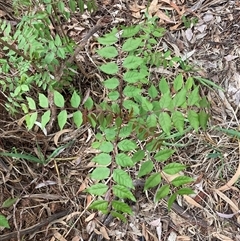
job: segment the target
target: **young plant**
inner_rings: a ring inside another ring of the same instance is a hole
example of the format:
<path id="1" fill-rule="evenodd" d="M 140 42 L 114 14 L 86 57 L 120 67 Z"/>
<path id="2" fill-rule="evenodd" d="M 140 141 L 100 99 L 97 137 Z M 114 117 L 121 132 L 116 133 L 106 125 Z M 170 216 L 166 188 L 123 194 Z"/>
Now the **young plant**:
<path id="1" fill-rule="evenodd" d="M 134 194 L 134 180 L 141 178 L 144 182 L 144 191 L 156 188 L 154 201 L 158 203 L 160 199 L 168 197 L 169 209 L 178 195 L 190 194 L 194 192 L 184 185 L 191 183 L 193 179 L 182 174 L 187 167 L 180 163 L 172 161 L 171 157 L 175 151 L 175 143 L 180 137 L 193 130 L 198 131 L 200 127 L 206 129 L 208 114 L 204 111 L 208 104 L 206 99 L 200 97 L 199 86 L 196 82 L 194 76 L 187 75 L 180 69 L 178 74 L 172 79 L 162 76 L 154 77 L 150 69 L 162 66 L 166 68 L 180 68 L 179 64 L 182 60 L 178 57 L 172 55 L 170 51 L 165 52 L 155 51 L 154 48 L 164 34 L 165 30 L 156 26 L 155 22 L 149 22 L 145 24 L 123 28 L 122 34 L 116 29 L 97 39 L 101 47 L 97 52 L 106 61 L 98 68 L 107 76 L 103 83 L 108 94 L 104 101 L 97 106 L 97 114 L 90 113 L 88 117 L 93 126 L 98 126 L 99 131 L 96 135 L 96 141 L 91 145 L 102 152 L 91 160 L 98 165 L 89 176 L 96 182 L 88 188 L 87 192 L 99 198 L 91 204 L 90 208 L 107 213 L 126 221 L 124 214 L 132 214 L 131 207 L 126 203 L 126 199 L 136 202 Z M 167 175 L 174 175 L 179 174 L 176 178 L 164 184 L 163 179 Z M 154 165 L 160 166 L 160 170 L 155 170 Z"/>

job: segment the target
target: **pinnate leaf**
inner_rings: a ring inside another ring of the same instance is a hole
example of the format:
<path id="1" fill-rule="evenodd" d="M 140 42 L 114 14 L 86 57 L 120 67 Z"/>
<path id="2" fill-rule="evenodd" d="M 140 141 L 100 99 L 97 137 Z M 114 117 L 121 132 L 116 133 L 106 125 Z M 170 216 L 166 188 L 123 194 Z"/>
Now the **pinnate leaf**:
<path id="1" fill-rule="evenodd" d="M 170 182 L 176 187 L 178 187 L 185 184 L 191 183 L 191 182 L 195 180 L 191 178 L 186 176 L 180 176 L 178 177 L 177 177 Z"/>
<path id="2" fill-rule="evenodd" d="M 191 126 L 196 130 L 194 131 L 198 131 L 199 127 L 199 120 L 198 115 L 195 111 L 191 110 L 189 110 L 187 116 Z"/>
<path id="3" fill-rule="evenodd" d="M 142 41 L 142 39 L 140 38 L 130 38 L 123 44 L 122 49 L 123 51 L 127 51 L 128 52 L 136 49 L 141 45 Z"/>
<path id="4" fill-rule="evenodd" d="M 154 166 L 152 161 L 151 160 L 147 160 L 149 161 L 145 161 L 144 164 L 143 162 L 140 169 L 138 173 L 138 177 L 140 177 L 144 176 L 148 174 L 152 171 Z"/>
<path id="5" fill-rule="evenodd" d="M 79 128 L 83 122 L 83 119 L 82 112 L 78 110 L 79 111 L 74 112 L 73 114 L 73 118 L 75 125 L 76 123 L 77 128 Z"/>
<path id="6" fill-rule="evenodd" d="M 176 174 L 177 173 L 187 168 L 186 167 L 186 166 L 182 164 L 178 163 L 177 163 L 173 162 L 175 163 L 170 163 L 166 165 L 163 169 L 164 172 L 170 175 Z"/>
<path id="7" fill-rule="evenodd" d="M 112 58 L 117 56 L 118 54 L 118 52 L 116 48 L 112 46 L 108 46 L 106 47 L 105 47 L 99 50 L 97 50 L 97 53 L 101 56 L 105 58 Z"/>
<path id="8" fill-rule="evenodd" d="M 57 92 L 59 91 L 54 91 L 54 103 L 57 107 L 61 108 L 64 107 L 64 98 L 61 93 Z"/>
<path id="9" fill-rule="evenodd" d="M 2 207 L 3 208 L 7 208 L 12 206 L 18 199 L 19 198 L 9 198 L 3 202 Z"/>
<path id="10" fill-rule="evenodd" d="M 154 157 L 157 161 L 166 161 L 174 152 L 174 150 L 170 149 L 166 149 L 168 148 L 161 150 L 159 152 L 158 151 Z"/>
<path id="11" fill-rule="evenodd" d="M 26 97 L 28 104 L 30 110 L 36 110 L 36 104 L 33 98 L 30 97 Z"/>
<path id="12" fill-rule="evenodd" d="M 103 64 L 104 65 L 100 66 L 100 70 L 107 74 L 116 74 L 118 71 L 118 67 L 116 63 L 110 62 L 111 63 Z"/>
<path id="13" fill-rule="evenodd" d="M 100 211 L 106 214 L 108 211 L 107 212 L 108 206 L 108 202 L 104 200 L 97 200 L 93 202 L 89 207 L 89 209 L 92 209 Z"/>
<path id="14" fill-rule="evenodd" d="M 100 155 L 95 156 L 92 160 L 92 161 L 97 163 L 101 165 L 109 165 L 111 162 L 111 156 L 109 154 L 103 153 L 98 154 Z"/>
<path id="15" fill-rule="evenodd" d="M 181 133 L 183 133 L 184 127 L 184 118 L 181 112 L 177 111 L 174 111 L 172 114 L 172 119 L 173 123 L 177 130 Z"/>
<path id="16" fill-rule="evenodd" d="M 113 191 L 114 195 L 120 198 L 126 199 L 124 198 L 126 198 L 131 200 L 135 202 L 136 200 L 136 199 L 132 193 L 129 189 L 121 185 L 114 185 L 113 187 Z"/>
<path id="17" fill-rule="evenodd" d="M 161 112 L 159 116 L 159 123 L 163 130 L 167 135 L 170 135 L 170 132 L 172 127 L 171 118 L 168 113 L 164 112 Z"/>
<path id="18" fill-rule="evenodd" d="M 72 107 L 74 108 L 78 108 L 80 104 L 81 99 L 79 95 L 76 91 L 74 91 L 70 101 Z"/>
<path id="19" fill-rule="evenodd" d="M 67 111 L 66 110 L 62 110 L 58 115 L 57 120 L 58 118 L 58 124 L 61 130 L 62 130 L 65 125 L 67 121 Z"/>
<path id="20" fill-rule="evenodd" d="M 155 173 L 153 174 L 149 177 L 147 179 L 144 186 L 144 191 L 148 190 L 150 188 L 157 186 L 161 181 L 161 177 L 159 173 Z"/>
<path id="21" fill-rule="evenodd" d="M 115 89 L 119 84 L 119 80 L 116 78 L 111 78 L 106 80 L 103 82 L 103 83 L 106 88 L 111 89 Z"/>
<path id="22" fill-rule="evenodd" d="M 121 201 L 113 200 L 112 203 L 113 208 L 118 211 L 120 211 L 124 213 L 132 214 L 132 210 L 131 207 L 127 204 Z"/>
<path id="23" fill-rule="evenodd" d="M 170 191 L 170 185 L 166 184 L 164 185 L 160 188 L 158 190 L 155 196 L 155 197 L 154 201 L 157 202 L 161 199 L 165 198 L 169 193 Z"/>
<path id="24" fill-rule="evenodd" d="M 129 55 L 131 56 L 126 57 L 124 61 L 123 62 L 123 67 L 127 68 L 128 69 L 135 69 L 140 65 L 143 63 L 143 59 L 137 56 Z"/>
<path id="25" fill-rule="evenodd" d="M 113 172 L 113 180 L 117 183 L 126 187 L 132 188 L 134 187 L 133 184 L 132 180 L 128 173 L 120 169 L 115 169 Z"/>
<path id="26" fill-rule="evenodd" d="M 95 168 L 91 174 L 91 178 L 95 179 L 96 180 L 102 180 L 108 178 L 110 174 L 110 169 L 106 167 L 98 167 L 96 168 Z"/>
<path id="27" fill-rule="evenodd" d="M 129 167 L 133 166 L 133 162 L 131 158 L 125 154 L 124 153 L 120 153 L 116 155 L 116 163 L 122 167 Z"/>
<path id="28" fill-rule="evenodd" d="M 0 227 L 9 228 L 10 228 L 8 221 L 6 217 L 2 215 L 0 215 Z"/>
<path id="29" fill-rule="evenodd" d="M 86 189 L 86 191 L 93 195 L 97 195 L 100 196 L 106 193 L 108 189 L 108 186 L 107 185 L 102 183 L 98 183 L 98 184 L 93 185 L 90 187 Z"/>
<path id="30" fill-rule="evenodd" d="M 48 108 L 48 98 L 44 95 L 45 94 L 39 93 L 39 97 L 38 97 L 39 99 L 39 103 L 40 107 L 44 108 Z"/>
<path id="31" fill-rule="evenodd" d="M 130 151 L 136 149 L 137 146 L 136 143 L 130 140 L 125 139 L 125 140 L 120 141 L 117 146 L 118 146 L 119 149 L 123 151 Z"/>

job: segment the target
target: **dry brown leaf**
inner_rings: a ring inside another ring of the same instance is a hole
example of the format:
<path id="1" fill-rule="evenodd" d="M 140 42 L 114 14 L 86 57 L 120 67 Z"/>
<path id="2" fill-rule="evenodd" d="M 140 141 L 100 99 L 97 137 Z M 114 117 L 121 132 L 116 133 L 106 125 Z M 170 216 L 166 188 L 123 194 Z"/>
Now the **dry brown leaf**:
<path id="1" fill-rule="evenodd" d="M 106 230 L 105 227 L 102 226 L 100 229 L 100 231 L 102 235 L 105 239 L 110 240 L 110 239 Z"/>
<path id="2" fill-rule="evenodd" d="M 80 236 L 76 236 L 74 237 L 73 237 L 72 241 L 80 241 L 81 239 L 81 237 Z"/>
<path id="3" fill-rule="evenodd" d="M 190 237 L 186 236 L 177 236 L 177 241 L 190 241 L 191 240 Z"/>
<path id="4" fill-rule="evenodd" d="M 215 192 L 225 201 L 229 204 L 234 212 L 238 212 L 239 211 L 238 207 L 233 203 L 235 202 L 233 202 L 224 194 L 218 189 L 214 189 Z"/>
<path id="5" fill-rule="evenodd" d="M 212 234 L 213 236 L 214 237 L 215 237 L 222 241 L 234 241 L 234 240 L 226 236 L 216 232 Z"/>
<path id="6" fill-rule="evenodd" d="M 153 16 L 156 16 L 165 21 L 171 23 L 176 23 L 170 19 L 165 13 L 160 10 L 156 11 L 158 12 L 154 11 L 157 13 Z"/>
<path id="7" fill-rule="evenodd" d="M 61 130 L 57 132 L 56 133 L 54 137 L 54 143 L 57 147 L 58 145 L 58 141 L 61 135 L 65 133 L 73 131 L 72 129 L 64 129 L 62 130 Z"/>
<path id="8" fill-rule="evenodd" d="M 88 181 L 87 178 L 82 182 L 82 183 L 79 188 L 79 189 L 76 194 L 78 194 L 84 190 L 86 189 Z"/>
<path id="9" fill-rule="evenodd" d="M 67 241 L 59 232 L 55 231 L 54 233 L 54 237 L 58 239 L 56 240 L 63 241 Z"/>
<path id="10" fill-rule="evenodd" d="M 201 209 L 203 209 L 203 207 L 193 199 L 189 196 L 185 195 L 183 195 L 183 196 L 185 200 L 186 201 L 191 205 L 192 205 Z"/>
<path id="11" fill-rule="evenodd" d="M 148 10 L 148 14 L 152 17 L 154 13 L 156 13 L 158 9 L 158 0 L 153 0 L 150 5 Z"/>
<path id="12" fill-rule="evenodd" d="M 89 215 L 85 220 L 85 222 L 89 222 L 90 221 L 95 217 L 95 213 L 93 213 Z"/>
<path id="13" fill-rule="evenodd" d="M 239 165 L 237 170 L 233 177 L 223 186 L 217 189 L 217 190 L 221 191 L 225 191 L 230 189 L 233 184 L 237 181 L 240 176 L 240 163 L 239 161 Z"/>

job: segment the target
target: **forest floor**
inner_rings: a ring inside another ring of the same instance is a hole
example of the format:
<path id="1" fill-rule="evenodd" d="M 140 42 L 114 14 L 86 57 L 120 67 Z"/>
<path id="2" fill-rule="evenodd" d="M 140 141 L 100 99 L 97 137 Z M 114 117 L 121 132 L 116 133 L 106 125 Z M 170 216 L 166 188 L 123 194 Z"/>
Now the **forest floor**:
<path id="1" fill-rule="evenodd" d="M 124 223 L 118 220 L 87 209 L 91 197 L 83 192 L 90 181 L 89 174 L 92 168 L 91 160 L 96 153 L 91 147 L 94 137 L 94 130 L 88 126 L 84 126 L 79 130 L 72 130 L 71 134 L 75 141 L 73 145 L 65 149 L 58 158 L 52 160 L 45 166 L 14 158 L 6 157 L 0 157 L 0 205 L 9 198 L 17 197 L 16 203 L 10 208 L 0 208 L 0 212 L 9 219 L 10 229 L 0 229 L 0 240 L 33 240 L 66 241 L 123 240 L 133 241 L 138 240 L 155 241 L 160 240 L 177 241 L 200 240 L 214 240 L 235 241 L 240 240 L 240 165 L 239 153 L 240 149 L 238 136 L 222 132 L 219 128 L 238 131 L 240 113 L 239 109 L 240 101 L 240 2 L 225 0 L 206 0 L 192 1 L 178 0 L 174 1 L 164 0 L 153 0 L 149 8 L 150 15 L 159 17 L 159 25 L 167 29 L 167 33 L 162 39 L 162 44 L 168 46 L 176 55 L 186 59 L 191 63 L 198 67 L 197 72 L 199 76 L 210 80 L 223 88 L 223 90 L 203 87 L 202 92 L 207 98 L 210 103 L 210 118 L 206 132 L 193 132 L 184 137 L 189 144 L 183 148 L 178 148 L 174 158 L 188 166 L 187 173 L 196 179 L 192 187 L 198 193 L 194 197 L 178 199 L 168 213 L 166 201 L 153 202 L 154 193 L 149 192 L 145 193 L 141 186 L 136 187 L 135 194 L 138 199 L 136 203 L 130 203 L 135 213 L 128 217 L 128 222 Z M 74 15 L 70 22 L 63 25 L 71 38 L 78 42 L 95 23 L 102 17 L 107 15 L 111 17 L 112 21 L 106 28 L 101 30 L 91 38 L 79 57 L 86 72 L 91 73 L 96 68 L 91 61 L 92 50 L 96 42 L 95 36 L 101 36 L 114 26 L 121 24 L 127 26 L 141 22 L 147 9 L 148 0 L 136 1 L 98 0 L 98 10 L 92 14 L 87 13 Z M 0 92 L 0 151 L 9 151 L 16 150 L 34 154 L 38 152 L 35 140 L 38 140 L 41 148 L 53 151 L 56 147 L 53 138 L 47 138 L 33 131 L 28 131 L 23 125 L 19 126 L 19 120 L 10 116 L 3 107 L 6 101 L 4 94 Z M 81 81 L 81 90 L 85 91 L 90 90 L 90 95 L 100 98 L 104 90 L 99 85 L 99 81 L 90 80 L 79 71 L 78 77 Z M 199 21 L 188 27 L 189 21 L 195 18 Z M 182 18 L 183 14 L 187 17 L 185 24 Z"/>

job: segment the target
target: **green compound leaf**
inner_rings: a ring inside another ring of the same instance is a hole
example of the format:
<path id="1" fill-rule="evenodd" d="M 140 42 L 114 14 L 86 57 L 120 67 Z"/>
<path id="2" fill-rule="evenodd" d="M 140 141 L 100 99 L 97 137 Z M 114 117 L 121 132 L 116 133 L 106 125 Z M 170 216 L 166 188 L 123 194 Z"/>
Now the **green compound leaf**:
<path id="1" fill-rule="evenodd" d="M 138 177 L 140 177 L 144 176 L 148 174 L 152 171 L 154 166 L 152 161 L 151 160 L 147 160 L 149 161 L 146 161 L 142 164 L 140 169 L 138 173 Z"/>
<path id="2" fill-rule="evenodd" d="M 92 161 L 97 163 L 101 165 L 106 165 L 106 166 L 110 164 L 111 162 L 111 157 L 110 155 L 105 153 L 102 153 L 98 155 L 93 158 Z"/>
<path id="3" fill-rule="evenodd" d="M 177 177 L 170 182 L 176 187 L 178 187 L 185 184 L 191 183 L 191 182 L 195 180 L 191 178 L 186 176 L 180 176 L 178 177 Z"/>
<path id="4" fill-rule="evenodd" d="M 157 127 L 157 118 L 155 114 L 152 114 L 148 115 L 148 116 L 146 120 L 146 123 L 147 127 L 151 128 L 152 127 Z"/>
<path id="5" fill-rule="evenodd" d="M 124 215 L 120 213 L 115 211 L 111 211 L 110 214 L 114 217 L 119 219 L 125 223 L 127 222 L 127 220 Z"/>
<path id="6" fill-rule="evenodd" d="M 129 167 L 133 166 L 133 162 L 131 158 L 125 154 L 124 153 L 120 153 L 116 155 L 116 163 L 122 167 Z"/>
<path id="7" fill-rule="evenodd" d="M 141 97 L 141 106 L 144 110 L 149 111 L 151 111 L 153 108 L 153 104 L 145 97 Z"/>
<path id="8" fill-rule="evenodd" d="M 125 38 L 129 38 L 134 36 L 139 32 L 141 27 L 139 26 L 141 25 L 136 25 L 138 26 L 133 26 L 127 27 L 123 30 L 122 37 Z"/>
<path id="9" fill-rule="evenodd" d="M 143 63 L 143 59 L 140 57 L 135 56 L 131 55 L 127 57 L 126 57 L 124 61 L 123 62 L 123 67 L 129 69 L 135 69 L 140 65 Z"/>
<path id="10" fill-rule="evenodd" d="M 170 93 L 170 88 L 168 83 L 165 78 L 162 78 L 159 83 L 159 90 L 160 90 L 162 94 Z"/>
<path id="11" fill-rule="evenodd" d="M 73 118 L 74 122 L 78 129 L 82 124 L 83 122 L 83 116 L 81 112 L 82 111 L 77 110 L 79 111 L 74 112 L 73 114 Z"/>
<path id="12" fill-rule="evenodd" d="M 171 164 L 167 164 L 163 169 L 164 172 L 170 175 L 173 175 L 187 168 L 186 167 L 186 166 L 182 164 L 178 163 L 169 163 Z"/>
<path id="13" fill-rule="evenodd" d="M 140 38 L 130 38 L 123 44 L 122 49 L 124 51 L 125 51 L 129 52 L 136 49 L 141 45 L 142 41 L 142 39 Z"/>
<path id="14" fill-rule="evenodd" d="M 146 153 L 142 150 L 139 150 L 133 154 L 132 159 L 133 162 L 136 163 L 140 161 L 144 158 L 145 154 Z"/>
<path id="15" fill-rule="evenodd" d="M 34 113 L 26 115 L 25 118 L 28 130 L 32 129 L 34 125 L 37 120 L 38 113 L 36 112 L 34 112 Z"/>
<path id="16" fill-rule="evenodd" d="M 54 103 L 57 107 L 61 108 L 64 107 L 64 101 L 65 103 L 64 98 L 62 95 L 62 94 L 57 91 L 54 91 Z"/>
<path id="17" fill-rule="evenodd" d="M 136 70 L 128 70 L 128 71 L 124 73 L 123 78 L 126 82 L 131 83 L 135 83 L 144 78 L 145 76 L 146 75 Z"/>
<path id="18" fill-rule="evenodd" d="M 188 121 L 189 119 L 190 125 L 196 130 L 194 131 L 198 131 L 199 127 L 199 120 L 198 115 L 195 111 L 191 110 L 189 110 L 187 115 Z"/>
<path id="19" fill-rule="evenodd" d="M 137 146 L 136 143 L 130 140 L 122 140 L 122 141 L 117 144 L 119 145 L 117 145 L 120 150 L 124 151 L 128 151 L 135 150 Z"/>
<path id="20" fill-rule="evenodd" d="M 115 43 L 118 39 L 115 35 L 116 34 L 107 34 L 103 37 L 101 37 L 97 39 L 100 44 L 106 45 L 110 45 Z"/>
<path id="21" fill-rule="evenodd" d="M 171 97 L 169 92 L 166 92 L 161 98 L 159 102 L 159 107 L 165 109 L 163 108 L 171 109 L 173 105 L 173 101 Z"/>
<path id="22" fill-rule="evenodd" d="M 36 104 L 34 100 L 30 97 L 26 97 L 28 104 L 30 110 L 36 110 Z"/>
<path id="23" fill-rule="evenodd" d="M 182 195 L 186 195 L 195 194 L 195 192 L 190 188 L 184 187 L 180 189 L 177 191 L 177 194 Z"/>
<path id="24" fill-rule="evenodd" d="M 148 190 L 150 188 L 157 186 L 161 181 L 161 177 L 160 173 L 155 173 L 153 174 L 149 177 L 147 179 L 144 186 L 144 191 Z"/>
<path id="25" fill-rule="evenodd" d="M 109 153 L 110 152 L 113 150 L 113 144 L 111 142 L 105 141 L 101 143 L 99 147 L 99 149 L 103 152 Z"/>
<path id="26" fill-rule="evenodd" d="M 108 96 L 110 100 L 114 101 L 118 99 L 120 95 L 118 91 L 113 91 L 109 92 Z"/>
<path id="27" fill-rule="evenodd" d="M 39 106 L 43 108 L 48 108 L 49 102 L 48 103 L 48 98 L 43 94 L 39 93 Z"/>
<path id="28" fill-rule="evenodd" d="M 173 86 L 174 90 L 177 91 L 178 91 L 182 88 L 183 84 L 183 77 L 181 73 L 174 79 Z"/>
<path id="29" fill-rule="evenodd" d="M 173 124 L 180 133 L 182 134 L 184 129 L 184 118 L 182 113 L 178 111 L 174 111 L 172 114 L 172 118 Z"/>
<path id="30" fill-rule="evenodd" d="M 130 97 L 138 97 L 142 91 L 140 88 L 134 86 L 128 85 L 124 88 L 123 92 L 125 96 Z"/>
<path id="31" fill-rule="evenodd" d="M 184 88 L 179 91 L 181 92 L 179 92 L 174 96 L 173 101 L 175 107 L 179 107 L 183 105 L 186 101 L 186 89 Z"/>
<path id="32" fill-rule="evenodd" d="M 19 198 L 9 198 L 3 202 L 2 207 L 3 208 L 7 208 L 12 206 L 18 199 Z"/>
<path id="33" fill-rule="evenodd" d="M 120 129 L 119 136 L 120 138 L 124 138 L 129 137 L 132 133 L 133 129 L 133 125 L 132 123 L 128 123 L 128 124 L 124 126 Z"/>
<path id="34" fill-rule="evenodd" d="M 10 228 L 8 221 L 6 217 L 2 215 L 0 215 L 0 227 L 9 228 Z"/>
<path id="35" fill-rule="evenodd" d="M 133 184 L 131 177 L 128 174 L 128 173 L 120 169 L 114 169 L 113 174 L 113 180 L 118 184 L 122 185 L 126 187 L 132 188 L 134 187 Z"/>
<path id="36" fill-rule="evenodd" d="M 155 196 L 154 201 L 155 202 L 157 202 L 161 199 L 165 198 L 170 192 L 170 185 L 166 184 L 164 185 L 160 188 L 158 190 Z"/>
<path id="37" fill-rule="evenodd" d="M 205 131 L 207 127 L 207 123 L 209 116 L 205 111 L 200 111 L 198 115 L 199 119 L 199 123 L 200 125 L 203 129 Z"/>
<path id="38" fill-rule="evenodd" d="M 168 200 L 168 212 L 170 210 L 173 204 L 177 197 L 177 194 L 175 193 L 173 194 L 172 194 Z"/>
<path id="39" fill-rule="evenodd" d="M 121 201 L 119 201 L 113 200 L 112 202 L 112 206 L 115 210 L 125 213 L 131 214 L 133 213 L 131 207 L 127 204 Z"/>
<path id="40" fill-rule="evenodd" d="M 67 111 L 66 110 L 62 110 L 58 115 L 57 120 L 58 120 L 58 124 L 61 130 L 62 130 L 65 125 L 67 121 Z"/>
<path id="41" fill-rule="evenodd" d="M 134 196 L 130 190 L 128 188 L 121 185 L 115 185 L 112 187 L 114 195 L 120 198 L 126 199 L 124 198 L 126 198 L 131 200 L 135 202 L 136 200 Z"/>
<path id="42" fill-rule="evenodd" d="M 81 100 L 80 96 L 78 95 L 76 91 L 74 91 L 70 101 L 72 107 L 74 108 L 78 108 L 80 104 Z"/>
<path id="43" fill-rule="evenodd" d="M 46 124 L 49 122 L 50 118 L 51 111 L 49 110 L 45 112 L 44 113 L 41 118 L 41 125 L 42 129 L 45 128 Z"/>
<path id="44" fill-rule="evenodd" d="M 194 81 L 193 77 L 188 77 L 186 82 L 185 85 L 186 90 L 190 90 L 192 87 L 194 83 Z"/>
<path id="45" fill-rule="evenodd" d="M 148 90 L 148 93 L 151 98 L 153 99 L 157 97 L 159 93 L 155 86 L 153 85 L 152 84 Z"/>
<path id="46" fill-rule="evenodd" d="M 84 104 L 84 108 L 85 107 L 89 110 L 91 110 L 94 104 L 94 103 L 91 97 L 89 97 Z"/>
<path id="47" fill-rule="evenodd" d="M 90 187 L 86 189 L 86 193 L 87 192 L 93 195 L 97 195 L 100 196 L 106 193 L 108 189 L 108 186 L 105 184 L 99 183 L 94 185 L 93 185 Z"/>
<path id="48" fill-rule="evenodd" d="M 118 52 L 116 48 L 112 46 L 108 46 L 106 47 L 105 47 L 99 50 L 97 50 L 97 53 L 101 56 L 105 58 L 113 58 L 117 56 L 118 54 Z"/>
<path id="49" fill-rule="evenodd" d="M 108 202 L 104 200 L 97 200 L 93 202 L 89 207 L 89 209 L 92 209 L 100 211 L 105 214 L 109 213 L 108 212 Z"/>
<path id="50" fill-rule="evenodd" d="M 153 157 L 158 161 L 166 161 L 170 156 L 171 158 L 171 156 L 174 152 L 174 150 L 170 149 L 166 149 L 168 148 L 164 149 L 156 153 L 157 154 Z"/>
<path id="51" fill-rule="evenodd" d="M 119 80 L 116 78 L 109 78 L 111 79 L 107 79 L 107 80 L 103 82 L 104 86 L 109 89 L 114 89 L 119 86 Z"/>
<path id="52" fill-rule="evenodd" d="M 91 174 L 91 178 L 95 179 L 96 180 L 102 180 L 108 178 L 110 174 L 110 169 L 106 167 L 97 167 L 96 170 L 95 168 Z"/>
<path id="53" fill-rule="evenodd" d="M 167 135 L 170 135 L 170 133 L 172 126 L 171 118 L 168 113 L 164 112 L 161 112 L 159 116 L 159 123 L 163 130 Z"/>
<path id="54" fill-rule="evenodd" d="M 116 74 L 118 71 L 118 67 L 116 63 L 110 62 L 111 63 L 103 64 L 104 65 L 100 66 L 100 70 L 107 74 Z"/>
<path id="55" fill-rule="evenodd" d="M 188 99 L 188 105 L 190 106 L 199 105 L 200 98 L 199 93 L 199 86 L 195 87 L 197 88 L 193 88 L 195 89 L 189 94 Z"/>

